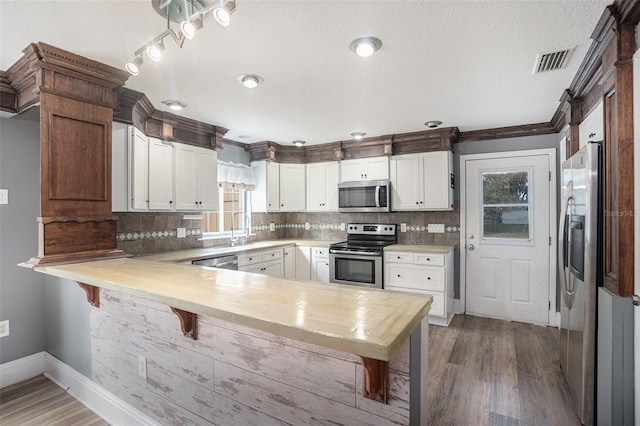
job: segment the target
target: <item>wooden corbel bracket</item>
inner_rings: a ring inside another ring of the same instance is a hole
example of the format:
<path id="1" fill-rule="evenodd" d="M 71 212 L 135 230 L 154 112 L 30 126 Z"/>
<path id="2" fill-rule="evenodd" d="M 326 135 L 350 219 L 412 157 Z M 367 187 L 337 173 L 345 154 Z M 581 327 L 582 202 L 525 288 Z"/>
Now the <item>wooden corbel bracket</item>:
<path id="1" fill-rule="evenodd" d="M 388 362 L 364 357 L 361 357 L 363 364 L 364 377 L 363 380 L 363 397 L 387 404 L 388 398 Z"/>
<path id="2" fill-rule="evenodd" d="M 100 291 L 99 287 L 79 282 L 76 283 L 86 292 L 87 300 L 93 307 L 100 308 Z"/>
<path id="3" fill-rule="evenodd" d="M 197 340 L 197 331 L 196 324 L 197 314 L 183 310 L 177 308 L 171 307 L 171 310 L 179 317 L 180 321 L 181 329 L 184 335 L 193 339 L 193 340 Z"/>

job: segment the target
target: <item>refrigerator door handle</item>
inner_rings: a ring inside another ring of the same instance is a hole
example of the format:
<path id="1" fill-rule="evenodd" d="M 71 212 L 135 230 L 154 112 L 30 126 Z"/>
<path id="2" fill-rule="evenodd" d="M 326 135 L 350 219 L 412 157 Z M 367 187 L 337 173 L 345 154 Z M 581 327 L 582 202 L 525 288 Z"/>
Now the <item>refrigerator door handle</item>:
<path id="1" fill-rule="evenodd" d="M 560 219 L 560 225 L 558 231 L 559 235 L 558 236 L 559 247 L 558 252 L 558 263 L 562 297 L 569 311 L 572 307 L 574 290 L 573 285 L 570 291 L 568 287 L 571 275 L 567 267 L 564 263 L 565 239 L 566 233 L 565 235 L 566 218 L 570 203 L 574 200 L 574 196 L 573 181 L 569 181 L 567 184 L 561 210 Z"/>

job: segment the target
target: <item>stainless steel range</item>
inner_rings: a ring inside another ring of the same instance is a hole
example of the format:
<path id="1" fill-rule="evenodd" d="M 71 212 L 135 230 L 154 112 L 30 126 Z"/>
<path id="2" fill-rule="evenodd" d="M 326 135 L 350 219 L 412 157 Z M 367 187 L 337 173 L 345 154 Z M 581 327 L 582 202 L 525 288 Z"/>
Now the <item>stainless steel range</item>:
<path id="1" fill-rule="evenodd" d="M 397 226 L 393 224 L 358 224 L 352 223 L 347 225 L 347 241 L 332 244 L 329 251 L 330 261 L 330 282 L 334 283 L 363 286 L 373 288 L 383 288 L 383 247 L 397 243 Z"/>

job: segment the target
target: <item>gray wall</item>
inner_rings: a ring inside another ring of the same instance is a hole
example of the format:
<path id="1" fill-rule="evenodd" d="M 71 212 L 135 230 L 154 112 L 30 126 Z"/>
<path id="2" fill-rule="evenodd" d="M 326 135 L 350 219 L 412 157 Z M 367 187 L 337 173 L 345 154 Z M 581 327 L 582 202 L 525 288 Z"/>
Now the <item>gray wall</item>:
<path id="1" fill-rule="evenodd" d="M 74 282 L 45 276 L 27 268 L 17 267 L 18 263 L 29 259 L 37 254 L 37 220 L 40 210 L 40 145 L 39 122 L 24 117 L 39 118 L 37 112 L 30 111 L 23 117 L 0 118 L 0 188 L 9 189 L 9 205 L 0 205 L 0 320 L 10 319 L 10 336 L 0 339 L 0 364 L 8 362 L 43 351 L 47 351 L 84 375 L 91 377 L 91 353 L 89 327 L 90 306 L 87 302 L 83 290 Z"/>
<path id="2" fill-rule="evenodd" d="M 241 164 L 250 165 L 250 154 L 242 148 L 238 146 L 225 143 L 222 144 L 223 149 L 218 152 L 218 159 L 222 161 L 231 161 L 237 164 Z"/>
<path id="3" fill-rule="evenodd" d="M 46 336 L 45 350 L 77 371 L 91 378 L 91 363 L 90 314 L 91 307 L 87 301 L 85 292 L 80 288 L 76 282 L 51 276 L 44 276 L 44 325 Z"/>
<path id="4" fill-rule="evenodd" d="M 0 188 L 9 189 L 9 205 L 0 205 L 0 320 L 10 320 L 10 336 L 0 339 L 0 364 L 12 361 L 45 350 L 43 280 L 43 276 L 30 269 L 18 267 L 18 263 L 28 260 L 37 254 L 37 223 L 36 219 L 39 214 L 40 192 L 40 161 L 39 122 L 28 121 L 14 118 L 10 119 L 0 118 Z"/>

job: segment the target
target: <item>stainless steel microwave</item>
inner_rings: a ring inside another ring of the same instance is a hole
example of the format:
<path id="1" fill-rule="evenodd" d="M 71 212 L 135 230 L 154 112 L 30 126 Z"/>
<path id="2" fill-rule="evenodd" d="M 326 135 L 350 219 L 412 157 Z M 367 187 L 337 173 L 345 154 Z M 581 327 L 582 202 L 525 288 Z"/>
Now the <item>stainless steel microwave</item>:
<path id="1" fill-rule="evenodd" d="M 391 193 L 389 180 L 375 180 L 373 181 L 363 181 L 345 182 L 338 184 L 339 200 L 339 212 L 390 212 L 390 201 Z"/>

